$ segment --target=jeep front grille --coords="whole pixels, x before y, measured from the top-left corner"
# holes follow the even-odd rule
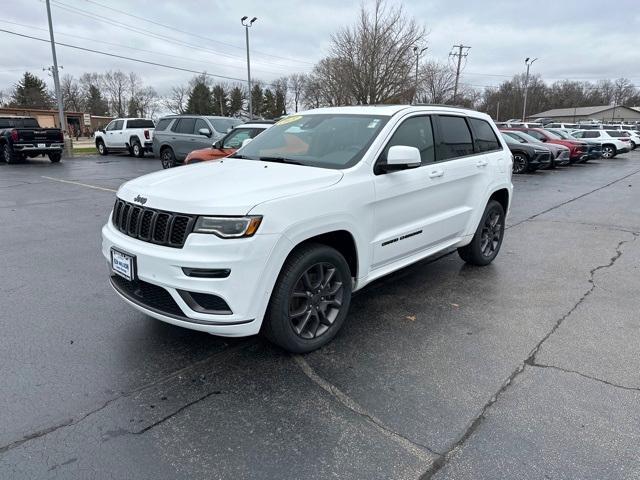
[[[196,216],[152,209],[117,199],[114,206],[112,218],[113,225],[121,232],[128,236],[147,242],[174,248],[182,248],[196,220]]]

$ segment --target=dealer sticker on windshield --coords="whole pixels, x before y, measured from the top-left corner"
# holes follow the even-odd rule
[[[294,122],[304,117],[301,115],[293,115],[282,119],[275,124],[277,125],[285,125]]]

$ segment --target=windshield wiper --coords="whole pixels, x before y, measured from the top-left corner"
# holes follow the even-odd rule
[[[302,165],[301,163],[294,160],[283,157],[279,157],[273,156],[274,157],[265,156],[263,157],[259,157],[258,160],[263,161],[269,162],[282,163],[298,165]]]

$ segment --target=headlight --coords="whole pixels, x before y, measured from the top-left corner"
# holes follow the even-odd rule
[[[258,228],[262,220],[262,216],[230,217],[214,217],[202,216],[197,219],[193,232],[200,233],[214,234],[222,238],[233,238],[250,237],[254,235]]]
[[[534,149],[534,152],[537,153],[547,153],[550,151],[543,149]]]

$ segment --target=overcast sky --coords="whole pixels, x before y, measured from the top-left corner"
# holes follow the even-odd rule
[[[309,72],[315,62],[327,54],[331,34],[342,26],[353,24],[361,2],[341,0],[207,0],[164,1],[160,0],[51,0],[56,41],[189,69],[246,80],[245,40],[239,17],[246,15],[259,17],[250,31],[252,76],[266,81],[295,72]],[[609,6],[603,0],[407,0],[402,2],[408,15],[412,16],[429,30],[427,58],[446,62],[452,45],[461,43],[471,46],[462,81],[475,86],[491,86],[524,70],[524,57],[540,57],[531,70],[549,81],[562,79],[585,80],[625,77],[640,86],[640,0],[618,0]],[[194,74],[151,66],[58,46],[58,60],[63,72],[79,76],[82,72],[115,69],[137,72],[161,94],[167,93],[171,86],[187,82]],[[42,68],[52,64],[49,44],[0,32],[0,90],[9,90],[27,68],[52,83]],[[43,0],[4,1],[0,28],[48,39],[46,8]]]

